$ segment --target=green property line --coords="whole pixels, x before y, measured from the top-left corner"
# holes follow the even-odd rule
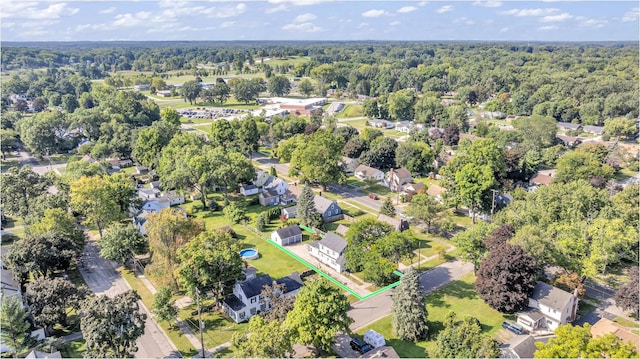
[[[269,238],[267,241],[289,255],[293,258],[316,272],[338,286],[342,289],[348,292],[353,295],[360,300],[363,300],[384,292],[400,284],[400,281],[398,281],[373,292],[365,296],[362,296],[355,292],[351,289],[338,281],[313,265],[282,246],[276,243]],[[300,226],[307,230],[307,227]]]

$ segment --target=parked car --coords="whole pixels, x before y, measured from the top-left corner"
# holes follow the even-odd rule
[[[509,321],[505,321],[502,323],[502,327],[518,335],[527,333],[526,332],[526,330],[519,324]]]
[[[374,200],[378,200],[378,196],[374,193],[370,193],[368,197]]]
[[[357,338],[352,338],[350,342],[350,347],[361,354],[363,354],[368,352],[373,349],[368,345],[368,344]]]

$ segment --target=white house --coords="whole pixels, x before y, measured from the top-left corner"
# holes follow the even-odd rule
[[[347,246],[346,240],[332,232],[328,232],[322,240],[311,243],[306,246],[309,253],[320,261],[338,272],[343,272],[346,262],[343,254]]]
[[[266,172],[258,170],[257,172],[256,170],[256,179],[252,183],[258,187],[262,187],[264,184],[271,176]]]
[[[354,173],[354,172],[358,165],[358,160],[350,157],[343,156],[342,159],[341,163],[345,171],[345,173],[349,174]]]
[[[257,186],[253,184],[242,184],[244,185],[240,185],[240,193],[244,196],[248,196],[258,194],[259,190]]]
[[[297,243],[302,242],[302,233],[298,225],[294,225],[276,230],[271,233],[271,240],[280,245],[284,246]]]
[[[223,307],[229,317],[237,323],[249,320],[254,315],[261,311],[269,310],[269,305],[264,299],[259,296],[264,287],[272,285],[274,282],[269,275],[265,275],[255,276],[255,271],[244,271],[249,273],[244,281],[237,281],[233,289],[233,293],[224,298],[223,303]],[[298,273],[295,272],[290,275],[276,280],[275,283],[285,285],[285,296],[294,296],[300,289],[303,285],[302,281]]]
[[[528,310],[517,313],[517,323],[521,325],[531,332],[538,330],[544,330],[553,331],[560,325],[569,323],[575,320],[578,307],[578,302],[577,293],[572,294],[543,282],[537,282],[532,294],[529,299]]]
[[[283,195],[288,188],[290,186],[284,180],[276,177],[270,176],[264,183],[262,187],[262,191],[274,192],[278,194],[279,195]]]
[[[170,200],[165,197],[161,197],[159,198],[145,201],[143,204],[142,208],[144,211],[153,212],[158,212],[163,209],[171,206]]]
[[[388,187],[392,191],[397,192],[401,190],[403,185],[413,182],[412,174],[405,168],[394,169],[392,168],[386,175],[384,178],[384,186]]]
[[[414,128],[413,122],[411,121],[401,121],[395,124],[395,128],[396,130],[401,132],[408,133]]]
[[[360,181],[374,180],[378,182],[384,180],[384,173],[380,170],[364,165],[360,165],[354,170],[354,174]]]
[[[185,203],[185,198],[184,194],[179,194],[174,191],[170,191],[161,195],[160,199],[164,198],[169,201],[170,206],[176,205],[183,204]]]
[[[154,199],[160,197],[160,195],[161,191],[159,189],[155,188],[142,188],[138,190],[138,197],[143,200],[147,200]]]

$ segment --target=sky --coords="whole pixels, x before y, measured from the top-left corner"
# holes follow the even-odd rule
[[[178,40],[201,41],[276,40],[386,40],[435,41],[439,40],[518,41],[639,41],[639,1],[518,1],[514,0],[424,1],[248,0],[181,1],[177,0],[80,0],[58,1],[1,0],[0,5],[0,41],[165,41]]]

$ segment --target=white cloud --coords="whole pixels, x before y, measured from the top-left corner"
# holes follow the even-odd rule
[[[428,1],[421,1],[417,4],[419,7],[423,7],[427,5],[428,3]]]
[[[494,8],[502,6],[502,2],[501,1],[493,0],[477,0],[472,3],[472,5],[477,6],[492,8]]]
[[[417,7],[413,6],[403,6],[396,11],[399,13],[409,13],[414,11],[417,10]]]
[[[453,6],[449,5],[445,5],[436,10],[436,13],[440,14],[452,11],[453,10]]]
[[[568,13],[561,13],[563,14],[543,16],[540,20],[540,22],[562,22],[572,18],[574,16]]]
[[[384,10],[372,9],[367,11],[366,11],[361,14],[364,17],[374,18],[382,16],[387,14],[388,13]]]
[[[317,26],[312,23],[308,22],[304,23],[294,23],[288,24],[282,27],[283,30],[291,31],[312,32],[319,32],[324,30],[321,27]]]
[[[266,14],[270,14],[282,11],[285,11],[289,9],[289,7],[285,4],[279,4],[278,6],[270,8],[265,11]]]
[[[268,0],[268,3],[277,4],[289,4],[299,6],[305,6],[317,4],[325,2],[330,2],[336,0]]]
[[[500,12],[501,15],[510,15],[518,17],[540,16],[544,16],[556,14],[560,10],[556,8],[537,8],[535,9],[514,9]]]
[[[543,26],[538,28],[539,30],[544,31],[549,31],[558,29],[558,27],[554,25],[546,25],[548,26]]]
[[[45,8],[38,8],[39,3],[35,2],[15,2],[11,1],[7,2],[3,2],[2,12],[0,13],[0,17],[3,18],[31,19],[36,20],[59,19],[57,18],[72,16],[79,12],[79,8],[72,8],[67,6],[65,2],[51,4]]]
[[[394,21],[390,23],[389,22],[389,26],[397,26],[401,24],[401,22],[399,21]]]
[[[234,21],[227,21],[220,24],[220,28],[227,28],[231,27],[237,23]]]
[[[302,23],[309,22],[317,18],[317,16],[313,14],[309,13],[305,13],[305,14],[298,15],[293,21],[295,23]]]
[[[622,18],[622,21],[625,22],[637,21],[639,19],[640,15],[640,8],[636,7],[635,7],[626,12]]]
[[[142,11],[134,14],[128,13],[115,15],[115,20],[111,23],[111,27],[135,27],[145,23],[149,20],[151,16],[150,12]]]
[[[246,11],[247,7],[244,3],[239,3],[241,4],[220,9],[219,10],[218,8],[216,12],[210,12],[210,16],[208,17],[217,18],[225,18],[234,17],[238,16]]]
[[[104,9],[98,12],[101,14],[110,14],[116,11],[117,8],[115,7],[111,7]]]
[[[502,33],[508,32],[510,28],[508,27],[504,27],[500,29],[499,32]]]
[[[579,24],[579,26],[583,27],[587,27],[600,28],[604,27],[608,22],[607,20],[591,19],[583,19]]]
[[[459,18],[455,19],[454,18],[453,23],[459,24],[472,25],[476,24],[474,23],[476,22],[466,17],[461,17]]]

